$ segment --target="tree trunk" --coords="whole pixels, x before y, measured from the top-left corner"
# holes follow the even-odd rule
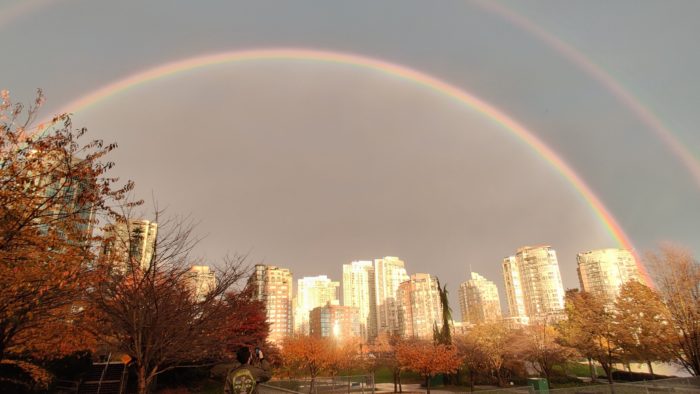
[[[504,378],[502,374],[502,372],[500,369],[496,371],[496,373],[497,383],[499,387],[506,387],[505,379]]]
[[[603,366],[606,373],[607,379],[609,384],[613,385],[612,370],[612,365],[606,366],[608,367]]]
[[[596,376],[592,360],[589,356],[588,360],[590,375],[592,382],[595,382],[596,380]]]
[[[597,382],[597,376],[598,378],[597,371],[597,367],[594,362],[593,364],[593,368],[594,376],[593,382]]]
[[[401,372],[399,369],[398,373],[398,377],[399,391],[401,393],[403,393],[402,387],[401,376]]]
[[[615,392],[612,375],[613,369],[612,363],[611,363],[607,365],[607,368],[604,364],[603,366],[606,373],[609,385],[610,393],[614,394]]]
[[[475,375],[474,371],[470,368],[469,374],[470,378],[469,384],[470,388],[470,392],[474,392],[475,384]]]
[[[432,376],[428,375],[426,377],[426,385],[427,393],[425,394],[430,394],[431,382],[431,377]]]
[[[651,376],[651,380],[653,380],[655,379],[653,370],[651,360],[647,360],[647,364],[649,372]]]
[[[137,372],[138,378],[138,393],[141,394],[147,394],[148,392],[148,384],[146,376],[146,370],[145,366],[139,365],[138,368]]]
[[[393,370],[392,373],[393,380],[394,386],[394,393],[397,393],[398,391],[398,376],[396,370]]]

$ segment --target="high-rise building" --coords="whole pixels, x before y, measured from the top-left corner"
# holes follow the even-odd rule
[[[137,268],[144,270],[151,268],[157,234],[157,223],[146,220],[127,220],[129,221],[120,222],[106,226],[104,230],[104,235],[103,254],[108,256],[115,264],[115,269],[126,272],[132,269]]]
[[[329,303],[324,306],[317,307],[311,310],[310,315],[310,335],[317,337],[326,337],[338,340],[343,340],[355,338],[361,338],[361,323],[359,315],[359,311],[357,307],[334,305]]]
[[[400,335],[404,337],[411,338],[431,339],[433,337],[434,327],[442,328],[442,311],[438,280],[429,274],[412,274],[408,280],[401,283],[398,290]]]
[[[460,285],[459,294],[460,308],[463,322],[473,324],[497,321],[501,319],[501,309],[500,300],[497,287],[494,283],[486,279],[477,273],[471,271],[470,279],[464,282]]]
[[[294,315],[294,330],[296,334],[309,335],[309,315],[312,309],[328,304],[335,305],[339,305],[338,292],[341,283],[330,280],[326,275],[311,277],[305,277],[298,280],[295,312]]]
[[[372,261],[354,261],[349,264],[343,264],[343,278],[342,282],[343,294],[343,305],[357,308],[359,316],[360,326],[360,337],[365,340],[376,336],[376,300],[375,283],[374,266]]]
[[[528,318],[526,313],[524,296],[522,286],[519,268],[515,256],[505,257],[502,263],[503,272],[507,302],[509,314],[508,320],[515,326],[528,324]]]
[[[254,298],[264,303],[266,309],[267,321],[270,325],[269,341],[278,344],[293,333],[292,295],[293,285],[292,274],[289,269],[281,268],[276,266],[259,264],[255,266],[255,271],[252,278],[255,293]]]
[[[621,286],[625,283],[632,280],[643,281],[634,257],[629,250],[609,248],[577,253],[577,269],[581,287],[583,291],[589,292],[605,298],[611,302],[613,302],[619,293]]]
[[[397,293],[400,284],[409,279],[403,261],[396,257],[387,256],[381,259],[374,259],[376,303],[377,327],[377,333],[385,332],[391,334],[400,334],[399,313],[399,306],[397,300]]]
[[[200,266],[196,265],[191,267],[190,271],[187,274],[187,282],[191,289],[194,299],[202,301],[210,292],[216,288],[216,280],[214,271],[211,270],[209,266]]]
[[[69,224],[79,237],[83,237],[82,241],[67,234],[66,227],[57,232],[71,238],[71,242],[79,242],[87,246],[93,231],[94,218],[97,210],[97,203],[94,199],[95,188],[99,186],[87,175],[76,169],[81,166],[82,159],[60,155],[45,156],[42,160],[35,161],[37,152],[28,152],[27,162],[19,163],[22,167],[29,165],[22,170],[31,186],[24,189],[26,196],[34,198],[41,196],[36,202],[40,204],[37,214],[40,210],[42,220],[35,220],[35,225],[43,222],[40,228],[44,230],[57,225],[61,226]],[[58,222],[55,218],[62,218]]]
[[[541,246],[531,247],[527,246],[518,249],[515,255],[503,260],[503,270],[510,315],[510,319],[525,324],[533,321],[552,322],[564,317],[564,299],[565,293],[561,279],[559,267],[555,250],[548,246]]]
[[[467,335],[473,326],[473,325],[459,321],[453,321],[451,322],[452,332],[452,337],[460,336],[463,335]]]

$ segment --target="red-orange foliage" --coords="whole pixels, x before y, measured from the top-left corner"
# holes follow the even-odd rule
[[[266,343],[269,332],[269,326],[264,303],[253,298],[254,293],[251,286],[248,286],[241,291],[235,292],[230,292],[226,294],[226,301],[229,309],[225,324],[221,335],[227,351],[230,355],[234,355],[239,348],[245,346],[267,348]],[[266,351],[266,357],[270,356]]]
[[[100,141],[83,141],[86,130],[73,130],[70,119],[66,114],[55,118],[52,127],[32,136],[26,131],[43,101],[41,91],[24,115],[22,105],[11,104],[8,92],[2,91],[0,107],[0,360],[10,357],[29,356],[36,358],[56,357],[91,345],[91,341],[83,341],[80,334],[75,328],[81,298],[91,283],[88,267],[93,258],[92,248],[94,239],[90,232],[96,212],[107,209],[108,201],[119,200],[132,184],[113,191],[114,180],[105,176],[113,164],[99,161],[116,146],[104,144]]]
[[[313,381],[321,372],[327,368],[331,359],[332,345],[328,339],[308,336],[298,336],[289,338],[285,340],[282,346],[282,356],[285,367],[292,371],[296,371],[307,374]]]
[[[426,379],[426,385],[428,393],[430,393],[430,379],[437,374],[442,373],[456,373],[463,360],[458,353],[457,349],[451,345],[436,344],[428,341],[407,341],[398,345],[396,352],[399,363],[405,367],[417,373]]]
[[[334,341],[331,345],[328,362],[326,363],[328,373],[332,376],[337,376],[342,371],[350,368],[354,365],[358,364],[358,358],[360,355],[360,340],[348,339],[343,341]]]
[[[299,336],[286,339],[283,344],[282,349],[282,357],[285,368],[290,372],[306,375],[311,378],[311,385],[310,392],[313,391],[313,387],[316,377],[323,372],[335,376],[343,369],[350,367],[357,359],[359,352],[359,342],[350,340],[342,342],[338,342],[328,338],[321,338],[309,336]]]
[[[394,392],[402,392],[401,375],[403,367],[397,360],[397,347],[404,341],[397,335],[390,335],[384,332],[379,334],[370,345],[367,346],[368,352],[366,363],[368,369],[373,372],[380,366],[384,365],[391,369],[394,386]]]

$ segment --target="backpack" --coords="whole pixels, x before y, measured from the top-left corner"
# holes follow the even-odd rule
[[[232,394],[251,394],[254,392],[256,384],[256,380],[250,371],[246,368],[241,368],[231,373],[232,375],[230,381]]]

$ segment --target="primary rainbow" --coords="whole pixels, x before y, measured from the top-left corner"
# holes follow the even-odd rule
[[[407,67],[359,55],[318,50],[291,48],[275,48],[234,51],[205,55],[167,63],[132,75],[103,87],[66,105],[59,113],[65,113],[82,111],[110,97],[142,84],[171,76],[183,72],[208,66],[249,61],[308,61],[356,66],[381,72],[413,83],[452,98],[487,117],[524,142],[568,181],[590,206],[592,210],[619,245],[634,252],[634,248],[628,237],[616,220],[582,179],[549,147],[523,126],[490,104],[455,86],[429,75]],[[637,262],[642,272],[646,272],[637,257]]]

